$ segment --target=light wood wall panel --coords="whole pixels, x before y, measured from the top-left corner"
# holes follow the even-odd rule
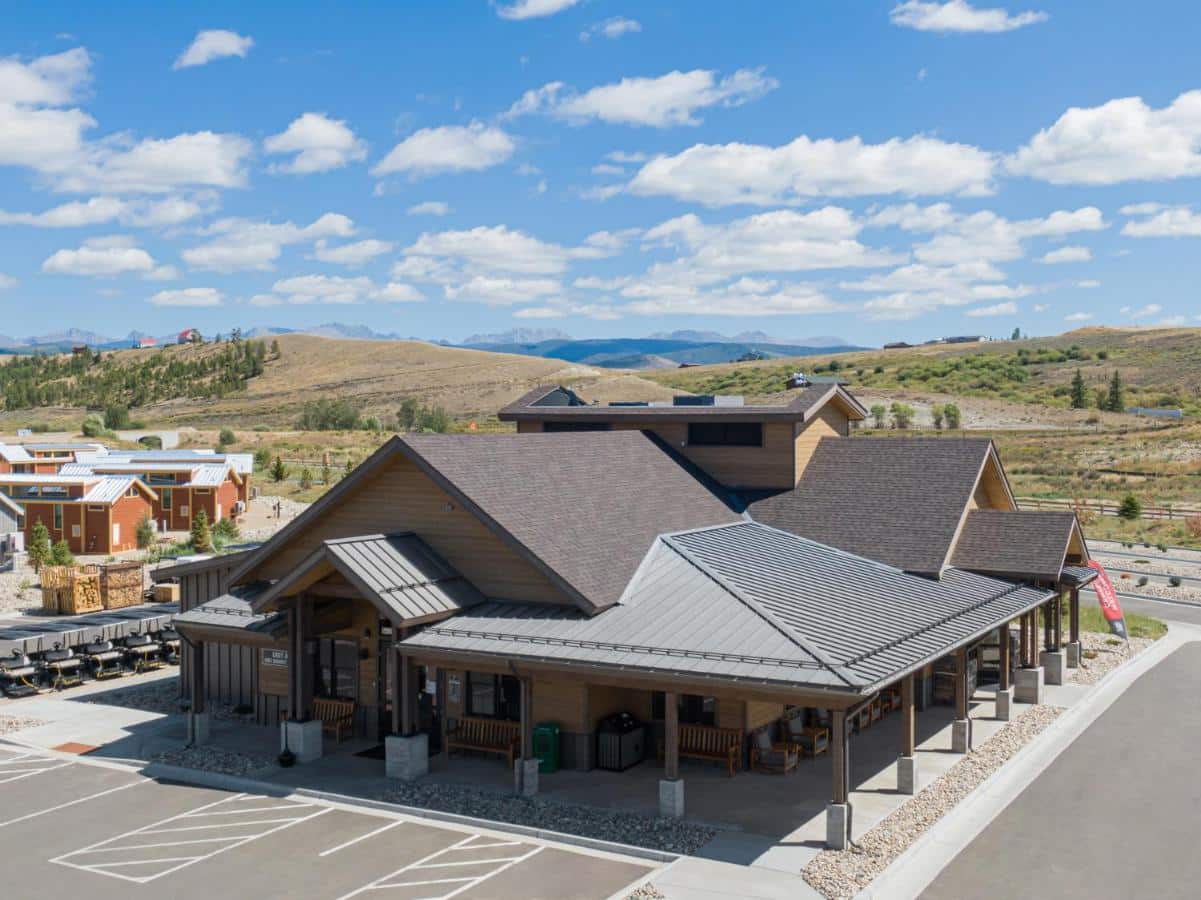
[[[850,434],[850,421],[846,414],[831,403],[827,403],[812,420],[796,424],[795,453],[795,483],[799,481],[805,469],[810,462],[820,440],[825,437],[844,437]]]

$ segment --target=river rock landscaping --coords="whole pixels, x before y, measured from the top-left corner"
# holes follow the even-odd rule
[[[223,749],[210,745],[181,748],[161,752],[151,756],[150,761],[188,768],[221,773],[236,776],[248,776],[276,765],[275,760],[271,757],[247,754]]]
[[[813,859],[800,873],[806,882],[824,896],[833,900],[851,897],[865,887],[916,840],[1027,743],[1051,724],[1063,712],[1063,708],[1042,705],[1031,707],[1017,719],[1009,723],[986,742],[857,839],[858,846],[844,851],[825,850]]]
[[[1066,670],[1071,681],[1078,684],[1094,684],[1118,666],[1142,652],[1155,642],[1151,638],[1131,638],[1128,643],[1113,635],[1093,632],[1082,632],[1080,636],[1082,655],[1080,668]]]

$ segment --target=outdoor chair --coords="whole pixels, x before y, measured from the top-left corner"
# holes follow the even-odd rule
[[[800,757],[800,751],[798,746],[789,742],[773,742],[766,728],[756,731],[753,736],[750,754],[751,769],[759,771],[786,774],[797,767]]]
[[[827,728],[820,726],[804,726],[799,716],[786,719],[784,723],[786,732],[791,742],[797,746],[802,755],[806,754],[814,758],[820,754],[828,752],[829,746],[829,732]]]

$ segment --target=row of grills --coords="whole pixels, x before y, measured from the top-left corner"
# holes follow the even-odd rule
[[[105,680],[153,670],[169,664],[178,665],[180,657],[180,637],[171,627],[165,627],[155,632],[130,634],[117,640],[99,639],[74,647],[66,647],[57,641],[51,649],[30,654],[14,648],[10,657],[0,659],[0,690],[8,697],[26,697],[48,690],[59,690],[80,684],[86,679]]]

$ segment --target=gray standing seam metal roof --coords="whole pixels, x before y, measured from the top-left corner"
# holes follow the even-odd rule
[[[21,445],[0,443],[0,457],[10,462],[21,463],[34,461],[34,457]]]
[[[279,611],[264,613],[255,612],[252,607],[253,601],[269,587],[267,583],[258,582],[234,588],[224,594],[177,615],[173,623],[186,633],[189,626],[212,628],[226,628],[241,631],[271,635],[285,623],[286,613]]]
[[[127,476],[99,476],[97,482],[81,497],[81,502],[96,504],[111,504],[122,498],[128,490],[138,484],[149,490],[139,479]]]
[[[969,511],[953,552],[951,564],[959,568],[1001,575],[1023,576],[1056,582],[1060,576],[1071,537],[1078,525],[1075,513],[1070,511],[1019,511],[982,509]]]
[[[414,620],[444,613],[450,613],[484,602],[483,596],[414,534],[389,535],[373,535],[326,541],[326,553],[337,568],[368,594],[375,597],[383,607],[402,620]]]
[[[620,604],[589,618],[574,610],[524,604],[491,603],[427,628],[403,642],[412,648],[533,658],[611,668],[633,668],[701,677],[791,684],[800,687],[862,693],[889,682],[1043,602],[1050,593],[952,569],[939,581],[922,578],[751,521],[664,536],[658,540]]]
[[[24,508],[5,493],[0,492],[0,505],[9,510],[10,513],[16,516],[24,515]]]
[[[0,625],[0,656],[9,656],[15,649],[29,654],[53,650],[55,642],[64,647],[78,646],[99,640],[115,640],[132,634],[160,630],[170,624],[178,612],[178,605],[156,603],[76,616],[65,616],[50,618],[31,618],[28,622],[6,622]]]
[[[992,444],[989,439],[926,438],[821,439],[796,488],[750,501],[747,512],[757,521],[912,572],[935,575],[941,570]]]
[[[1097,571],[1088,566],[1072,566],[1064,566],[1061,575],[1061,579],[1073,586],[1078,587],[1085,586],[1094,581],[1099,575]]]

